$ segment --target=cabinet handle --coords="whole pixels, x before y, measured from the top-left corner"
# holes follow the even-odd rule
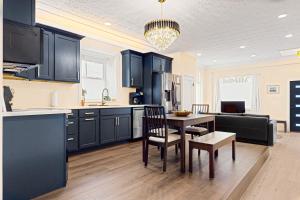
[[[134,83],[134,79],[132,77],[131,79],[131,85],[135,84]]]
[[[94,115],[94,112],[86,112],[85,115]]]
[[[73,116],[73,113],[68,113],[67,116]]]
[[[74,141],[74,138],[68,138],[67,141]]]
[[[117,117],[115,119],[115,126],[118,126]]]
[[[68,122],[68,125],[70,125],[74,124],[74,122]]]
[[[120,124],[120,118],[118,116],[118,127]]]
[[[94,118],[88,118],[86,119],[84,120],[86,121],[94,121]]]

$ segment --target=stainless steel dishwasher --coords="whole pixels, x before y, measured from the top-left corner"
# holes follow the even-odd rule
[[[133,126],[133,139],[135,139],[142,138],[143,134],[143,121],[142,117],[144,116],[144,107],[135,107],[137,108],[133,108],[133,119],[132,117],[133,123],[132,122]]]

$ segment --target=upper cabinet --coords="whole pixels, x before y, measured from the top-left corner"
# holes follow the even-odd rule
[[[68,82],[80,82],[80,39],[82,39],[82,36],[42,25],[39,24],[43,31],[43,44],[42,53],[43,57],[42,60],[42,64],[38,67],[36,75],[36,79],[46,80],[50,80]]]
[[[76,82],[80,82],[80,41],[77,39],[59,34],[55,34],[55,80],[59,81]]]
[[[172,58],[164,56],[159,54],[153,53],[149,53],[145,54],[145,66],[152,69],[152,72],[159,72],[163,73],[164,72],[168,73],[172,73]]]
[[[143,54],[135,51],[129,50],[128,50],[120,52],[122,53],[122,86],[124,87],[128,87],[139,88],[143,87]]]
[[[6,19],[25,24],[31,25],[35,25],[35,0],[4,0],[3,3],[3,11],[4,19]]]

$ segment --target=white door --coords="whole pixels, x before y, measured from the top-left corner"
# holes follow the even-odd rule
[[[184,75],[182,81],[182,109],[185,110],[191,110],[192,106],[192,105],[194,102],[195,95],[194,94],[195,91],[194,87],[194,81],[195,83],[194,77],[190,76]]]

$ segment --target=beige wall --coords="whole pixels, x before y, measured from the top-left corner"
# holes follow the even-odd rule
[[[215,83],[219,78],[224,77],[240,75],[245,75],[249,74],[258,76],[261,102],[261,114],[269,114],[272,118],[277,119],[288,120],[289,110],[289,81],[294,80],[300,80],[300,59],[291,59],[291,60],[276,62],[271,62],[252,65],[234,67],[232,68],[208,69],[204,70],[205,75],[204,84],[204,102],[213,105],[213,99],[214,87]],[[267,85],[280,85],[280,94],[267,94]]]

